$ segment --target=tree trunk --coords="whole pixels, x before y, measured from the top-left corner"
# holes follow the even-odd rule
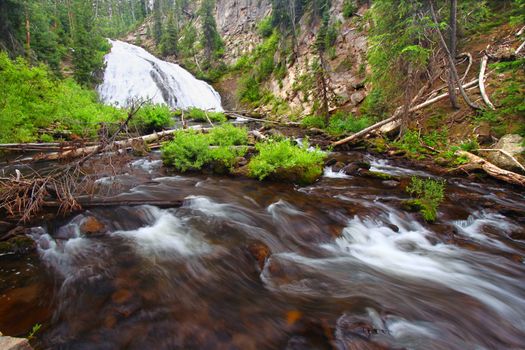
[[[323,52],[319,52],[320,64],[318,75],[318,84],[320,84],[320,93],[322,101],[321,111],[325,119],[327,125],[329,124],[330,114],[329,115],[328,97],[328,93],[327,89],[328,89],[326,78],[326,74],[324,56]]]
[[[26,40],[26,55],[28,60],[30,60],[30,56],[31,56],[30,52],[31,50],[31,41],[30,24],[29,11],[27,7],[27,3],[26,2],[25,11],[25,20]]]
[[[399,107],[390,118],[386,119],[375,124],[363,130],[341,140],[332,143],[332,146],[338,146],[358,139],[365,136],[371,132],[389,123],[396,121],[402,113],[402,107]],[[409,109],[409,112],[414,112],[430,105],[448,97],[448,93],[445,93],[436,97],[426,101]],[[476,79],[462,86],[465,89],[474,86],[478,83],[478,79]]]
[[[480,109],[480,107],[472,102],[461,85],[459,76],[455,66],[455,61],[441,32],[439,28],[439,24],[436,13],[434,7],[434,0],[430,0],[430,7],[431,13],[435,26],[436,24],[436,29],[441,45],[445,52],[449,65],[450,71],[453,77],[455,83],[459,88],[461,94],[466,103],[473,109]]]
[[[457,54],[457,0],[450,0],[450,4],[449,43],[450,51],[455,60]],[[454,79],[453,75],[451,71],[449,71],[447,81],[449,93],[449,96],[451,104],[454,109],[459,109],[457,98],[454,86]]]

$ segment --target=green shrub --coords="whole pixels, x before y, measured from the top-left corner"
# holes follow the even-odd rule
[[[173,120],[172,113],[167,105],[163,105],[149,104],[142,106],[138,112],[133,118],[131,122],[131,126],[137,128],[141,132],[145,133],[149,133],[155,131],[159,131],[168,127],[172,124]]]
[[[366,117],[356,118],[350,114],[351,115],[346,115],[340,112],[331,117],[327,130],[331,134],[337,136],[347,133],[351,132],[352,133],[358,132],[371,125],[370,119]]]
[[[57,81],[44,65],[30,67],[26,61],[20,58],[13,61],[4,53],[0,53],[0,107],[0,142],[8,143],[13,142],[29,142],[38,140],[38,129],[46,128],[52,125],[54,129],[70,131],[78,136],[95,138],[101,123],[114,123],[122,120],[125,116],[125,111],[98,103],[96,93],[80,86],[71,79]],[[44,137],[48,142],[50,137]]]
[[[355,5],[353,0],[345,0],[343,4],[343,8],[342,10],[344,18],[348,19],[349,18],[353,16],[357,11],[357,7]]]
[[[479,145],[476,139],[469,139],[467,140],[462,142],[459,147],[460,147],[460,149],[464,151],[471,152],[476,150],[479,149]]]
[[[252,75],[247,75],[249,76],[245,76],[240,80],[238,94],[241,101],[245,102],[254,103],[261,100],[262,95],[260,85]]]
[[[173,141],[166,144],[162,147],[162,158],[165,165],[172,166],[176,169],[183,172],[190,170],[196,170],[200,169],[211,160],[209,149],[210,143],[207,135],[191,130],[182,130],[175,133]]]
[[[227,119],[225,114],[221,112],[205,111],[201,109],[195,107],[191,107],[186,111],[187,115],[187,118],[192,119],[196,121],[208,122],[208,118],[213,122],[225,122]]]
[[[231,146],[246,145],[248,141],[248,132],[246,128],[242,127],[236,127],[231,124],[225,124],[218,127],[216,127],[211,130],[209,134],[210,140],[210,144],[220,146]]]
[[[264,38],[267,38],[271,36],[273,32],[272,20],[272,16],[268,16],[260,21],[257,26],[258,33]]]
[[[420,136],[418,132],[414,130],[409,130],[404,133],[402,138],[398,141],[394,142],[394,145],[398,148],[403,150],[407,152],[409,156],[421,157],[424,158],[424,155],[422,155],[426,150],[422,145],[422,141]]]
[[[191,170],[199,170],[204,166],[212,164],[214,162],[220,165],[221,167],[232,168],[235,163],[236,158],[245,155],[247,148],[238,146],[247,144],[247,130],[243,128],[237,128],[229,123],[215,128],[209,134],[205,134],[192,130],[183,130],[175,132],[174,139],[163,146],[162,151],[162,158],[165,165],[173,167],[179,171],[184,172]]]
[[[410,205],[418,208],[426,221],[431,222],[435,221],[437,217],[437,210],[444,197],[445,181],[443,180],[421,179],[416,177],[412,177],[411,182],[405,191],[410,194],[414,198],[411,202]]]
[[[314,182],[322,173],[325,154],[318,149],[310,151],[303,147],[298,146],[288,139],[280,141],[272,141],[261,143],[256,146],[259,154],[252,159],[249,164],[249,170],[250,176],[258,178],[260,180],[270,177],[277,179],[306,184]]]
[[[310,115],[312,116],[307,116],[302,119],[301,122],[301,126],[305,127],[306,128],[314,128],[323,129],[326,127],[325,120],[323,117],[315,115]]]

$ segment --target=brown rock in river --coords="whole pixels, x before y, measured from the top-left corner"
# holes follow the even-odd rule
[[[97,218],[91,216],[86,218],[85,218],[82,222],[80,226],[80,232],[85,235],[103,234],[105,231],[105,225],[98,220]]]
[[[258,264],[261,270],[262,270],[266,261],[266,260],[270,254],[270,251],[268,247],[264,244],[260,242],[249,244],[248,249],[250,253],[258,262]]]

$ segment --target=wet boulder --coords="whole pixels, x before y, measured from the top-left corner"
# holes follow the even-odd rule
[[[363,160],[357,160],[350,163],[349,163],[342,168],[341,171],[347,175],[359,175],[360,171],[365,171],[369,169],[370,169],[371,165],[367,162]]]
[[[338,172],[340,171],[346,166],[345,163],[337,161],[332,165],[332,171],[334,172]]]
[[[387,180],[380,182],[386,187],[391,188],[395,188],[399,186],[400,184],[400,182],[395,180]]]
[[[105,233],[106,232],[106,228],[104,224],[99,220],[93,216],[89,216],[82,220],[82,221],[80,225],[80,232],[84,235],[90,236],[101,235]]]
[[[525,173],[523,169],[525,166],[525,160],[522,153],[525,152],[525,147],[523,144],[524,139],[520,135],[512,134],[504,135],[493,148],[503,152],[495,151],[490,151],[486,152],[480,151],[487,159],[490,162],[501,168],[516,172]],[[516,161],[513,160],[509,155],[513,157]],[[521,166],[515,162],[518,161],[521,165]]]
[[[385,181],[396,180],[398,179],[394,176],[381,172],[366,170],[367,169],[362,169],[359,171],[359,175],[365,177],[376,179],[384,180]]]
[[[32,347],[30,345],[28,340],[24,338],[18,338],[6,336],[3,336],[1,332],[0,335],[0,349],[5,350],[32,350]]]
[[[253,256],[258,263],[259,268],[262,270],[266,261],[270,254],[271,253],[269,248],[264,243],[258,242],[254,242],[249,245],[248,248],[249,253]]]
[[[28,254],[32,252],[36,249],[36,244],[33,239],[29,237],[24,235],[25,236],[17,236],[3,242],[0,242],[0,255],[9,255],[13,254],[19,256]]]

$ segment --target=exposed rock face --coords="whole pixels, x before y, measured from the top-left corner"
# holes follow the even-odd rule
[[[495,149],[499,149],[512,156],[525,167],[525,163],[523,157],[520,153],[525,152],[525,148],[523,145],[523,139],[520,135],[512,134],[504,135],[493,148]],[[499,167],[512,171],[524,173],[523,169],[507,155],[501,152],[487,152],[486,159]]]
[[[337,27],[337,39],[330,54],[326,54],[326,67],[328,75],[328,86],[330,101],[330,108],[342,107],[355,112],[366,96],[366,88],[363,82],[366,68],[366,56],[367,46],[366,33],[351,19],[347,20],[342,17],[343,0],[333,0],[331,10],[331,25],[335,26],[337,21],[341,23]],[[302,88],[309,84],[304,83],[313,77],[312,65],[318,58],[315,43],[320,23],[312,20],[307,12],[298,24],[298,38],[297,59],[287,67],[286,74],[281,80],[271,77],[266,86],[273,94],[288,103],[292,111],[297,114],[311,114],[314,102],[317,98],[312,91],[312,87]],[[233,64],[241,56],[249,53],[263,41],[257,31],[257,24],[264,18],[271,14],[272,8],[269,0],[220,0],[217,2],[216,17],[219,31],[226,45],[225,54],[225,61],[229,64]],[[219,89],[225,101],[235,100],[235,90]],[[359,10],[362,14],[367,8],[363,7]],[[230,105],[238,105],[234,102]]]
[[[225,61],[229,64],[233,63],[240,56],[248,53],[256,47],[261,42],[261,38],[257,34],[257,23],[270,14],[272,8],[269,0],[218,0],[216,4],[216,20],[218,29],[224,41],[227,48],[225,51]]]

